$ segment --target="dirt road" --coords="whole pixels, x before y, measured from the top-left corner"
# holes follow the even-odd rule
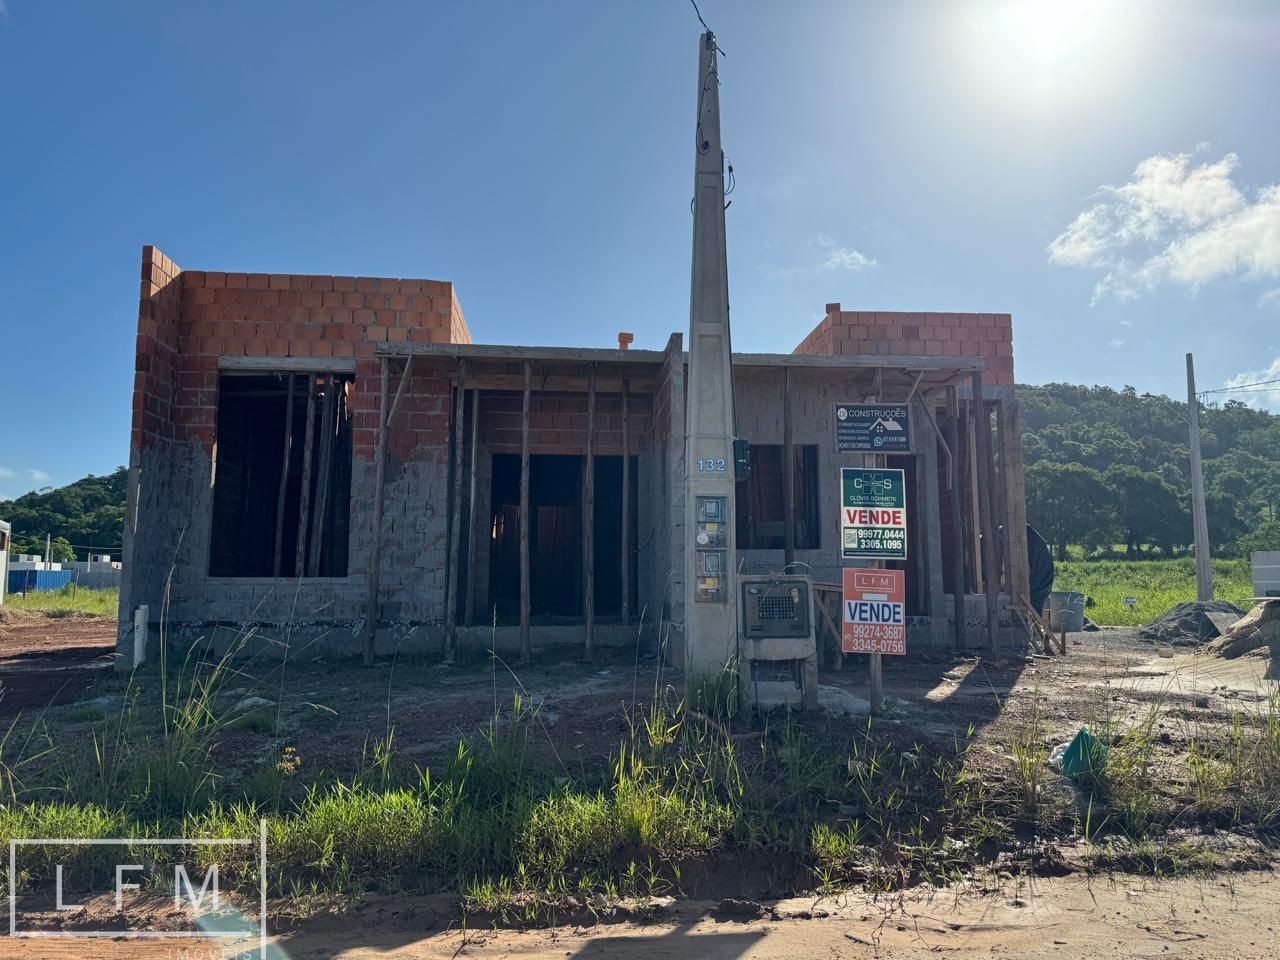
[[[650,923],[625,922],[527,931],[495,930],[458,931],[415,900],[385,898],[371,901],[352,915],[314,919],[277,941],[267,952],[271,960],[507,960],[788,960],[795,958],[980,958],[1052,958],[1056,960],[1094,960],[1098,958],[1163,957],[1190,960],[1260,960],[1280,957],[1280,879],[1270,873],[1244,873],[1207,879],[1155,881],[1132,877],[1098,878],[1072,877],[1009,885],[997,895],[960,894],[953,891],[923,891],[876,902],[859,896],[835,900],[791,900],[763,906],[766,916],[752,919],[740,909],[730,916],[713,903],[684,903],[660,912]],[[0,956],[17,960],[213,960],[224,957],[258,958],[241,943],[219,954],[217,946],[189,941],[34,941],[0,939]]]
[[[1,608],[0,629],[0,718],[9,717],[21,711],[39,711],[50,705],[72,702],[82,697],[100,671],[111,666],[114,653],[115,622],[100,617],[52,616],[25,612],[15,613]]]

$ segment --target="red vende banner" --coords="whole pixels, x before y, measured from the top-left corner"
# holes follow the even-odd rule
[[[842,652],[847,653],[862,653],[905,655],[905,572],[897,570],[845,568],[843,575]]]

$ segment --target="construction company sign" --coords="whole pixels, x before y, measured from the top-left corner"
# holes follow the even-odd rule
[[[907,514],[904,470],[898,469],[841,468],[841,520],[840,539],[842,559],[905,559],[907,555]]]
[[[849,403],[836,403],[835,410],[836,452],[906,453],[912,452],[909,404]]]
[[[898,570],[845,568],[843,574],[842,653],[906,655],[905,604],[905,572]]]

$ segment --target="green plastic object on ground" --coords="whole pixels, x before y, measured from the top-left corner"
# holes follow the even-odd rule
[[[1062,773],[1072,779],[1078,779],[1084,776],[1100,774],[1105,767],[1108,747],[1103,742],[1089,731],[1087,727],[1082,727],[1071,742],[1062,758],[1061,767]]]

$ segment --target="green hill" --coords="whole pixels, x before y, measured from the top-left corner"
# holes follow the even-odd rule
[[[1092,551],[1110,551],[1115,544],[1131,558],[1155,551],[1171,556],[1184,551],[1191,537],[1188,404],[1149,394],[1138,395],[1132,387],[1121,389],[1055,384],[1017,387],[1024,414],[1024,448],[1029,519],[1062,556],[1070,543]],[[1202,448],[1210,538],[1216,553],[1233,554],[1249,549],[1280,548],[1280,528],[1273,517],[1280,502],[1280,417],[1229,399],[1202,408]]]
[[[109,475],[89,476],[61,488],[30,493],[12,500],[0,501],[0,519],[12,524],[13,552],[44,554],[46,534],[54,538],[53,560],[60,561],[84,557],[89,553],[110,553],[114,559],[120,559],[127,488],[127,468],[121,466]]]

